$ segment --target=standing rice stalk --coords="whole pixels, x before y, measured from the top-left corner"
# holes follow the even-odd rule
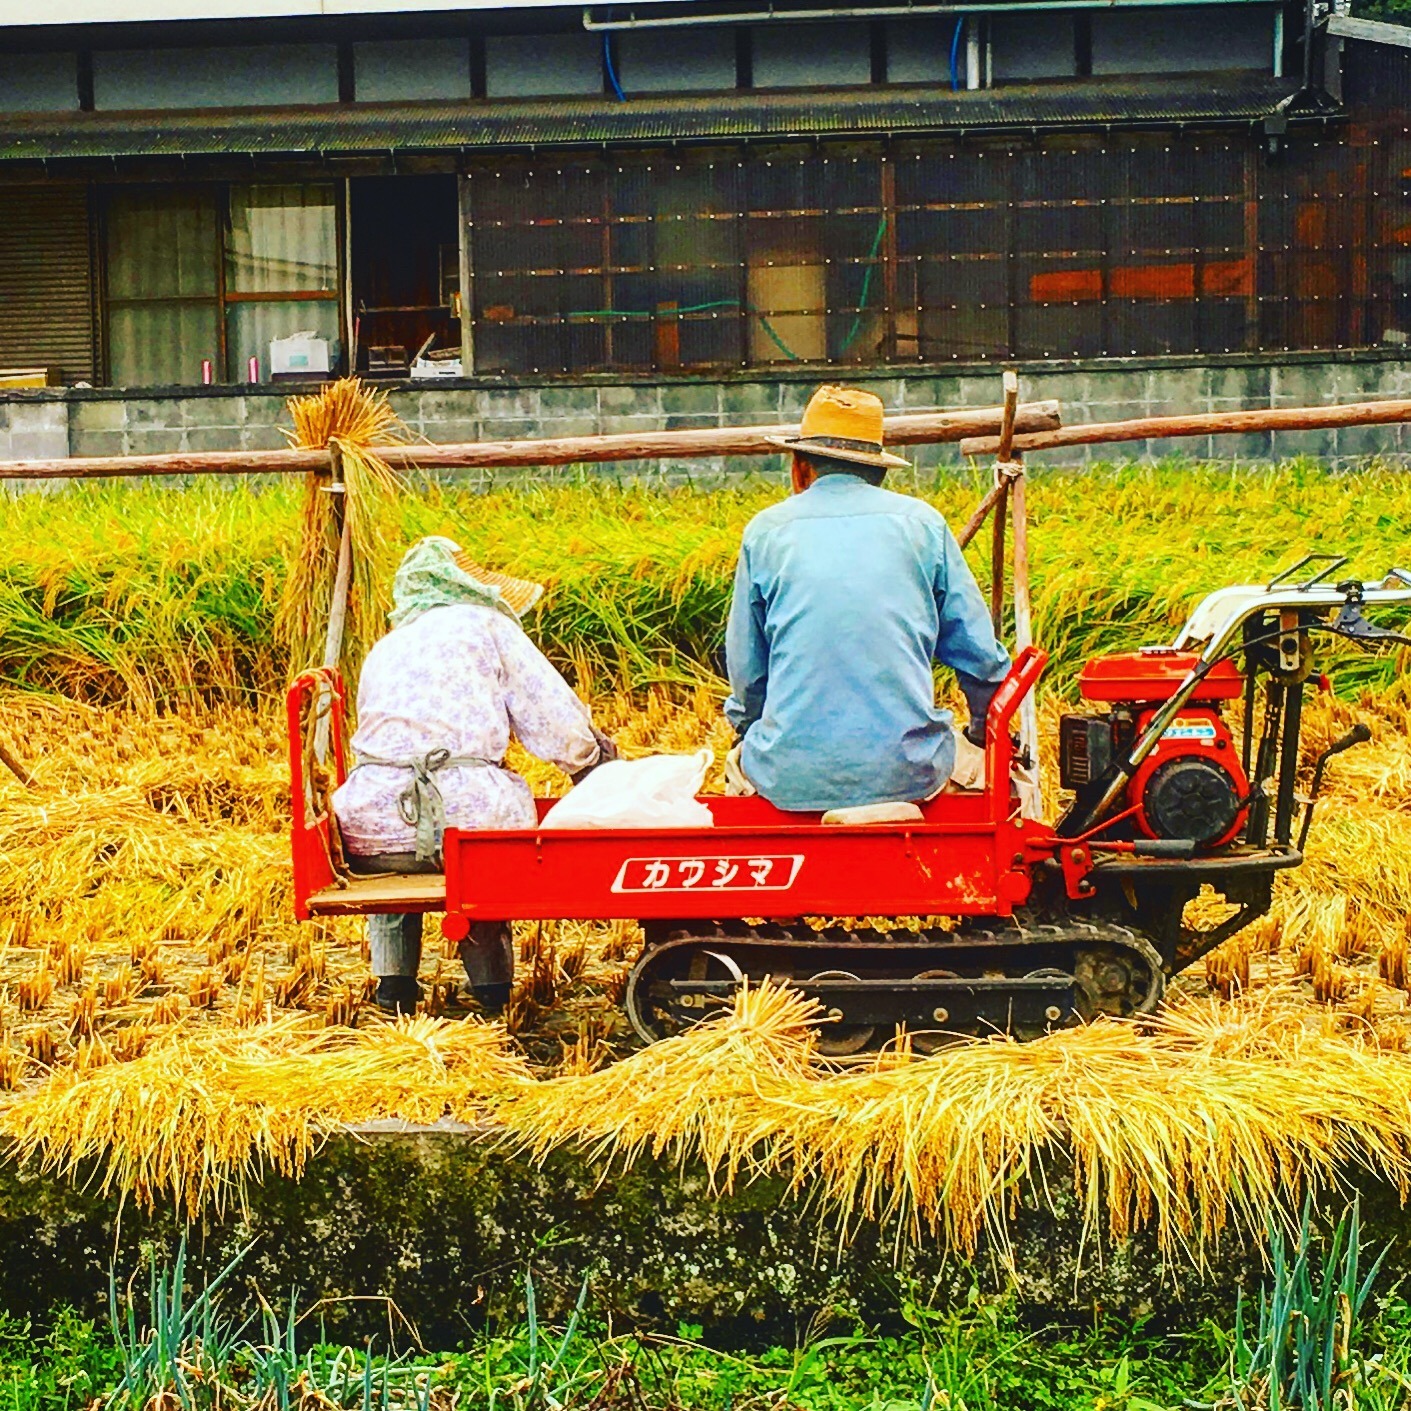
[[[411,439],[383,393],[372,392],[354,378],[331,383],[316,395],[290,399],[288,406],[295,426],[285,433],[292,445],[306,449],[338,447],[345,491],[341,496],[351,538],[353,573],[340,664],[353,671],[384,627],[388,603],[377,565],[387,512],[400,484],[396,474],[371,448]],[[313,471],[307,476],[301,536],[276,614],[276,634],[289,651],[291,670],[297,671],[322,659],[339,552],[341,527],[337,492],[330,492],[331,475]]]

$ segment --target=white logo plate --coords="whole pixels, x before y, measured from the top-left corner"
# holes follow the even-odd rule
[[[644,893],[784,891],[792,887],[802,867],[804,855],[755,855],[675,857],[635,857],[624,860],[611,889],[615,893]]]

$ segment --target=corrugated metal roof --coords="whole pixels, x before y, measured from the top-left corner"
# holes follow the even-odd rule
[[[1258,121],[1298,89],[1294,81],[1253,75],[1176,80],[1092,81],[1011,87],[955,93],[925,89],[834,90],[766,94],[749,92],[686,98],[632,98],[626,104],[593,99],[408,104],[173,113],[96,113],[8,118],[0,132],[0,160],[142,157],[237,153],[269,156],[643,142],[995,131],[1041,127],[1134,126]]]

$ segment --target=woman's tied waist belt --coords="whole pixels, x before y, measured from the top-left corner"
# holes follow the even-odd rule
[[[444,800],[434,776],[443,769],[466,767],[499,767],[499,762],[475,756],[453,756],[447,748],[439,748],[419,757],[403,760],[392,760],[360,754],[355,768],[370,766],[409,770],[414,777],[398,797],[398,811],[404,822],[416,830],[416,857],[418,861],[439,860],[445,824]]]

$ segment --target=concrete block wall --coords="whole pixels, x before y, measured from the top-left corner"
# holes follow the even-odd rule
[[[69,407],[62,401],[48,399],[7,401],[0,397],[0,457],[12,460],[43,459],[69,456],[70,452]]]
[[[413,433],[435,443],[499,440],[797,421],[820,374],[783,371],[774,375],[687,381],[473,382],[431,385],[402,383],[388,389],[393,405]],[[1024,397],[1060,399],[1066,424],[1127,420],[1133,417],[1411,397],[1411,360],[1379,353],[1332,356],[1292,355],[1276,360],[1254,358],[1135,360],[1021,367]],[[247,388],[176,389],[128,394],[103,390],[50,390],[0,395],[0,458],[136,455],[164,452],[280,448],[291,386]],[[1375,457],[1400,462],[1411,457],[1406,427],[1395,425],[1312,432],[1210,436],[1070,449],[1044,454],[1045,465],[1168,457],[1254,462],[1305,455],[1338,464]],[[995,404],[1000,391],[997,368],[976,368],[846,377],[878,392],[892,412]],[[776,473],[779,463],[768,456],[603,464],[593,471],[605,477],[703,483],[754,473]],[[446,472],[481,484],[513,478],[559,478],[579,472],[567,466],[534,471]],[[922,473],[960,461],[956,445],[913,447],[907,452]]]

